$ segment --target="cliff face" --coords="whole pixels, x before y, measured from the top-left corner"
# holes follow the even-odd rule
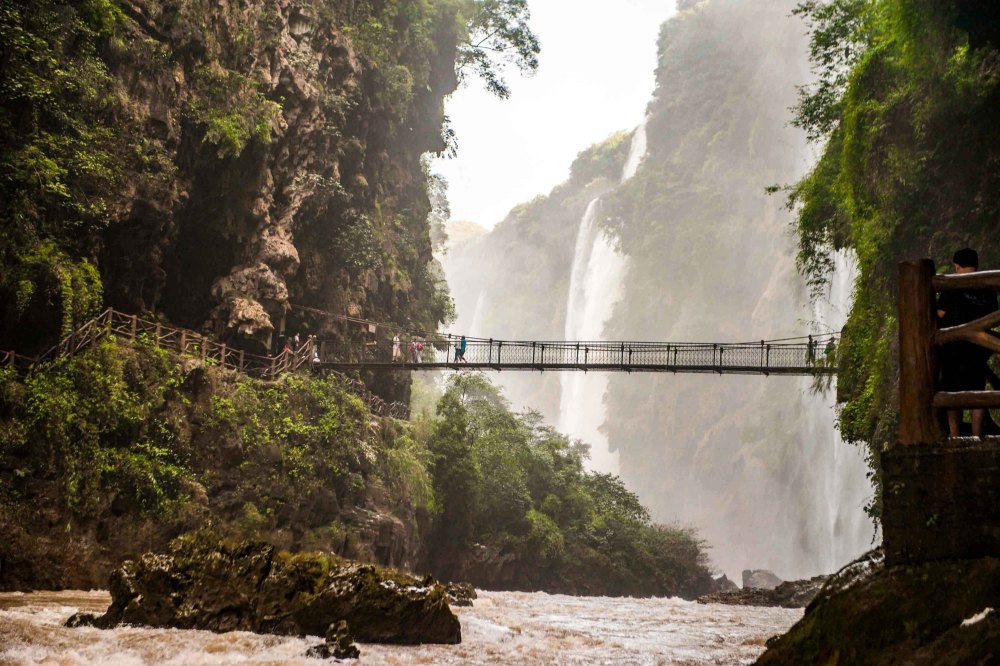
[[[3,13],[5,35],[41,35],[58,19],[76,31],[79,43],[54,42],[53,55],[71,77],[95,69],[93,89],[104,101],[65,107],[103,137],[84,144],[80,153],[101,156],[96,147],[106,147],[108,176],[90,189],[103,203],[97,214],[82,217],[78,232],[48,234],[75,265],[97,265],[107,304],[129,311],[156,311],[185,326],[210,328],[215,334],[264,344],[284,326],[300,331],[336,333],[335,320],[301,314],[292,304],[430,329],[447,316],[450,306],[435,274],[426,217],[430,209],[421,154],[442,149],[442,99],[454,89],[458,22],[453,3],[371,3],[362,1],[276,0],[208,1],[93,0],[73,8],[53,2],[15,3]],[[46,291],[43,277],[31,289],[4,284],[2,344],[24,349],[50,330],[26,325],[26,312],[38,311],[54,300],[74,301]],[[67,217],[42,201],[31,210],[16,260],[5,255],[7,265],[27,266],[23,248],[46,243],[42,221]],[[14,155],[31,155],[45,120],[26,118],[21,137],[10,136]],[[69,197],[82,197],[85,189],[68,182]]]

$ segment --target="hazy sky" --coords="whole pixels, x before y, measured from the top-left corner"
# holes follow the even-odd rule
[[[568,176],[569,165],[578,152],[616,131],[637,127],[653,92],[656,60],[656,41],[660,24],[675,12],[675,0],[529,0],[533,28],[541,42],[540,68],[533,78],[524,78],[511,71],[508,77],[513,96],[505,101],[486,93],[478,79],[472,79],[446,102],[446,110],[458,135],[458,158],[434,160],[434,169],[447,178],[453,220],[470,220],[491,228],[515,205],[547,192]]]

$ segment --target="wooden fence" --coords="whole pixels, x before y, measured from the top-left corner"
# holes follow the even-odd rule
[[[208,363],[268,380],[274,380],[285,374],[319,367],[315,340],[310,337],[296,348],[286,348],[276,355],[268,356],[248,353],[240,349],[235,349],[199,333],[116,311],[110,307],[98,316],[75,328],[56,345],[37,357],[27,357],[11,351],[0,351],[0,366],[27,368],[63,356],[72,356],[92,346],[104,336],[113,336],[134,341],[145,341],[159,348],[198,358]],[[403,403],[389,403],[367,390],[364,384],[345,375],[340,375],[350,388],[360,396],[374,413],[395,418],[408,418],[408,409]]]
[[[943,392],[937,390],[936,348],[941,345],[961,341],[969,342],[1000,353],[1000,341],[990,330],[1000,323],[1000,311],[967,323],[939,330],[937,326],[935,295],[940,292],[971,289],[1000,291],[1000,271],[985,271],[955,275],[935,275],[934,263],[929,259],[900,263],[898,289],[900,379],[899,384],[900,416],[898,440],[904,445],[936,443],[944,439],[939,410],[1000,408],[1000,390],[986,390]]]

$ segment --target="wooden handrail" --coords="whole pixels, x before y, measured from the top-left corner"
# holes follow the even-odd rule
[[[237,355],[226,344],[216,342],[199,333],[116,311],[109,307],[98,315],[77,327],[50,349],[34,359],[13,352],[0,350],[0,366],[32,366],[62,355],[71,355],[94,344],[104,335],[117,335],[134,341],[141,334],[152,334],[152,340],[157,347],[175,349],[184,356],[192,342],[198,346],[197,355],[204,360],[211,359],[221,367],[271,380],[312,365],[314,341],[309,338],[295,350],[284,350],[276,356],[265,356],[247,353],[241,349]],[[340,373],[335,373],[360,396],[372,412],[388,417],[405,418],[408,411],[406,405],[399,403],[387,403],[367,390],[364,385]],[[229,361],[231,356],[237,356],[237,360]]]
[[[1000,408],[1000,391],[977,390],[973,391],[943,392],[936,391],[936,347],[959,342],[969,342],[994,352],[1000,352],[1000,340],[989,330],[1000,324],[1000,312],[995,312],[964,324],[936,330],[934,293],[961,290],[987,290],[1000,291],[1000,271],[981,271],[959,274],[935,275],[933,261],[926,259],[899,264],[899,330],[900,352],[899,409],[900,416],[898,440],[901,445],[934,443],[944,438],[936,410],[979,409]]]
[[[1000,269],[990,271],[978,271],[970,273],[938,275],[934,275],[932,281],[933,291],[940,292],[973,289],[1000,291]]]
[[[940,409],[991,409],[1000,408],[1000,391],[984,391],[942,392],[935,393],[933,400],[933,407]]]

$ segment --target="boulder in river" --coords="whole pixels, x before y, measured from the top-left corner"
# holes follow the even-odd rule
[[[289,554],[260,541],[231,545],[201,533],[172,541],[167,554],[146,554],[112,572],[110,583],[111,605],[103,616],[94,619],[75,616],[69,622],[107,628],[123,624],[208,630],[222,632],[237,630],[288,635],[325,635],[330,627],[344,619],[353,630],[354,638],[363,642],[408,644],[431,643],[455,644],[461,641],[461,625],[449,606],[445,587],[429,577],[419,578],[394,570],[344,560],[332,554],[317,553]]]
[[[306,656],[311,658],[328,659],[356,659],[360,657],[360,651],[354,643],[346,622],[342,620],[335,625],[331,624],[327,630],[324,643],[312,647],[307,651]]]
[[[743,588],[774,589],[784,581],[768,570],[759,569],[757,570],[746,570],[742,571]]]

